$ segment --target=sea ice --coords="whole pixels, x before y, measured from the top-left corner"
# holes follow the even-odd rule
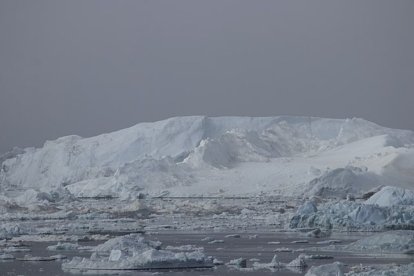
[[[130,269],[134,270],[139,269],[157,269],[190,268],[200,268],[213,266],[212,260],[207,258],[201,251],[187,252],[179,252],[175,253],[171,251],[160,249],[161,243],[148,240],[139,234],[131,234],[109,240],[103,244],[96,247],[93,253],[89,259],[76,257],[70,261],[62,264],[62,269],[66,270],[77,269],[102,270]]]

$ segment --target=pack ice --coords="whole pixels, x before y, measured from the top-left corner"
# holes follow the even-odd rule
[[[0,182],[2,206],[15,204],[32,208],[36,203],[42,205],[63,200],[71,200],[75,197],[114,197],[122,199],[135,199],[141,195],[212,196],[257,195],[261,193],[294,196],[317,196],[343,198],[350,194],[357,197],[362,193],[381,185],[410,188],[414,180],[413,166],[414,162],[414,135],[412,131],[389,129],[361,119],[330,119],[307,117],[215,117],[192,116],[174,118],[152,123],[141,123],[123,130],[88,138],[69,136],[46,142],[42,148],[14,149],[0,157]],[[382,199],[376,202],[379,206],[386,201]]]

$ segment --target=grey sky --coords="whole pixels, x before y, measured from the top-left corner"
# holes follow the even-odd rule
[[[239,115],[260,116],[283,115],[308,115],[339,118],[350,117],[361,117],[389,127],[414,129],[414,0],[291,1],[192,0],[184,1],[114,1],[0,0],[0,153],[14,146],[39,146],[46,140],[69,134],[88,136],[123,128],[144,121],[152,121],[178,115]]]

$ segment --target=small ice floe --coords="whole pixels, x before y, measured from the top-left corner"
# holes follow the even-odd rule
[[[216,258],[214,258],[213,260],[213,264],[216,266],[225,264],[224,263],[224,262],[219,260]]]
[[[280,247],[282,248],[277,248],[272,251],[276,252],[293,252],[293,249],[284,247]]]
[[[30,248],[24,247],[15,246],[11,246],[9,247],[3,248],[2,251],[6,253],[25,252],[30,252],[31,250]]]
[[[305,276],[344,276],[344,266],[342,263],[338,262],[334,262],[334,263],[317,266],[312,266],[308,271]]]
[[[211,241],[207,242],[210,244],[224,243],[224,240],[213,240]]]
[[[4,253],[5,254],[0,254],[0,260],[12,260],[16,258],[13,256],[14,255]]]
[[[303,269],[307,267],[307,265],[305,261],[304,260],[304,256],[300,255],[295,259],[288,263],[284,263],[278,260],[278,259],[277,255],[274,255],[270,263],[259,263],[257,262],[253,263],[253,267],[255,270],[262,269],[268,269],[272,271],[283,269],[287,268],[287,269],[301,272]]]
[[[293,260],[286,265],[288,267],[292,267],[303,268],[307,267],[307,265],[305,261],[305,256],[302,254],[300,254],[297,258]]]
[[[294,241],[290,242],[293,244],[306,244],[310,242],[307,240],[296,240]]]
[[[272,245],[276,245],[280,244],[280,241],[270,241],[266,244]]]
[[[270,263],[263,263],[255,262],[254,261],[253,266],[256,270],[259,269],[270,269],[270,270],[283,268],[287,265],[279,261],[277,255],[274,255]]]
[[[321,238],[330,236],[331,233],[328,231],[323,231],[319,228],[317,228],[313,230],[306,233],[307,238],[308,237],[319,238]]]
[[[225,264],[228,266],[230,266],[240,268],[246,268],[247,266],[247,260],[244,258],[237,258],[239,259],[234,259],[229,261],[229,262]]]
[[[316,242],[317,244],[322,245],[329,245],[342,243],[342,240],[323,240],[325,241],[320,241]]]
[[[190,244],[189,245],[173,246],[166,246],[165,250],[178,251],[202,251],[205,249],[202,247],[198,247],[194,245],[190,245]]]
[[[79,249],[79,245],[74,243],[65,243],[57,242],[59,243],[55,245],[51,245],[47,247],[47,250],[54,251],[71,251]]]
[[[17,260],[24,261],[31,261],[35,262],[40,261],[50,261],[61,260],[66,258],[66,256],[62,255],[56,255],[44,257],[42,256],[33,256],[28,254],[21,258],[17,258]]]
[[[75,257],[70,261],[62,264],[62,269],[66,271],[75,270],[134,270],[157,269],[199,268],[206,268],[213,267],[212,259],[205,256],[201,251],[185,252],[174,252],[167,250],[161,250],[161,242],[148,240],[140,234],[131,234],[111,239],[95,248],[90,258],[85,258]]]
[[[226,235],[225,238],[241,238],[241,235],[239,234],[228,234],[230,235]]]
[[[304,254],[302,255],[305,260],[313,259],[313,260],[317,259],[319,260],[332,259],[335,257],[328,255],[318,255],[320,254],[314,255],[310,255]]]
[[[210,237],[206,236],[208,237],[206,237],[200,240],[203,241],[209,242],[214,240],[214,238]]]

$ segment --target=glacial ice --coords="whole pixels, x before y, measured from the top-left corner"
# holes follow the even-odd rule
[[[387,186],[382,188],[379,192],[376,193],[366,201],[366,204],[370,204],[377,205],[383,207],[389,207],[403,205],[414,205],[414,191],[397,187]]]
[[[93,239],[95,234],[104,239],[110,234],[166,230],[223,230],[276,228],[294,231],[299,228],[309,239],[326,237],[333,231],[379,231],[399,229],[414,229],[414,198],[412,188],[414,181],[414,132],[386,128],[364,120],[355,118],[346,120],[288,116],[260,118],[240,117],[216,117],[191,116],[171,118],[160,122],[142,123],[123,130],[88,138],[69,136],[46,142],[41,148],[14,149],[0,157],[0,239],[46,240],[61,242],[56,248],[72,248],[64,242],[75,242],[82,238]],[[75,258],[63,264],[62,268],[115,269],[167,268],[210,266],[212,261],[203,255],[202,250],[187,246],[161,248],[161,244],[149,241],[137,234],[112,239],[95,248],[90,258]],[[413,251],[410,244],[407,248],[398,247],[390,251],[409,253]],[[378,239],[372,241],[384,252],[390,249]],[[400,240],[412,244],[406,235],[392,241],[397,244]],[[205,242],[225,242],[215,236]],[[376,247],[364,244],[354,250]],[[249,234],[248,238],[258,238],[257,234]],[[230,236],[226,236],[226,242],[231,242]],[[8,247],[13,251],[20,248]],[[279,248],[280,251],[293,249]]]
[[[384,207],[363,203],[344,201],[330,201],[332,202],[323,203],[317,206],[317,211],[312,213],[302,212],[300,207],[296,214],[292,218],[290,224],[290,228],[317,228],[343,230],[372,230],[409,229],[414,227],[414,206],[404,206]]]
[[[156,195],[165,192],[178,196],[196,195],[213,195],[220,191],[227,195],[255,194],[277,190],[288,195],[297,195],[307,185],[309,193],[341,197],[345,194],[369,188],[377,182],[394,183],[399,180],[405,186],[413,175],[405,173],[402,179],[396,172],[405,168],[407,161],[413,159],[414,154],[408,150],[414,145],[414,132],[385,128],[361,119],[349,119],[345,120],[287,116],[259,118],[239,117],[211,117],[194,116],[173,118],[153,123],[144,123],[119,131],[88,138],[69,136],[46,142],[41,149],[29,148],[22,150],[15,150],[1,157],[0,181],[1,193],[16,200],[23,206],[26,198],[30,201],[37,200],[46,204],[60,198],[60,194],[68,191],[76,197],[114,197],[124,199],[135,199],[142,194]],[[235,179],[233,175],[243,172],[243,177]],[[404,156],[404,162],[398,161],[400,156]],[[22,193],[26,188],[34,191]],[[250,185],[255,178],[257,185]]]

